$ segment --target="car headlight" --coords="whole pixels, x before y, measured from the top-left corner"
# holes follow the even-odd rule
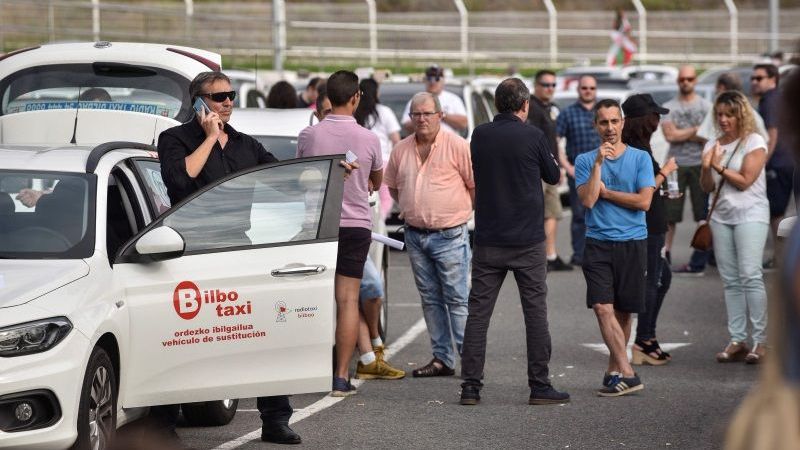
[[[32,354],[46,351],[58,344],[72,329],[72,323],[65,317],[54,317],[0,328],[0,357],[11,357]]]

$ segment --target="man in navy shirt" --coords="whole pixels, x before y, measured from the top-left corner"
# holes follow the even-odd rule
[[[578,89],[578,101],[566,108],[557,118],[556,129],[558,136],[566,139],[566,159],[562,159],[562,163],[568,176],[568,182],[570,193],[570,202],[572,211],[571,226],[571,237],[573,254],[570,262],[575,265],[581,265],[583,260],[585,232],[585,209],[578,197],[575,181],[574,164],[578,155],[596,149],[600,144],[600,139],[593,125],[593,114],[592,110],[596,102],[597,86],[595,78],[589,75],[585,75],[579,78]]]
[[[546,292],[546,261],[542,181],[552,185],[560,179],[560,170],[548,147],[545,135],[538,129],[525,123],[529,108],[530,91],[518,78],[508,78],[499,85],[495,93],[495,104],[499,113],[492,122],[480,125],[474,130],[470,144],[475,185],[475,241],[472,263],[472,281],[462,355],[462,390],[460,404],[473,406],[479,402],[484,368],[488,326],[500,288],[509,270],[513,272],[518,285],[525,323],[528,354],[528,382],[530,389],[529,404],[537,405],[569,402],[569,394],[555,390],[549,380],[548,371],[551,349],[551,343],[547,320]]]
[[[645,212],[649,209],[655,187],[655,183],[650,156],[644,151],[627,146],[621,139],[624,122],[619,103],[614,100],[607,99],[599,101],[594,109],[594,124],[603,142],[598,149],[579,155],[575,165],[575,181],[581,202],[586,208],[586,241],[583,270],[587,286],[587,306],[593,309],[597,317],[603,339],[610,352],[608,371],[603,381],[604,387],[597,393],[601,396],[620,396],[643,389],[643,385],[628,361],[626,346],[631,330],[631,314],[643,312],[646,285],[647,231]]]

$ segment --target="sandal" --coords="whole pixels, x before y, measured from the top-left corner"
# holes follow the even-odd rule
[[[631,364],[636,365],[641,365],[645,364],[655,366],[667,364],[669,360],[660,350],[656,342],[652,339],[649,343],[643,340],[636,339],[635,344],[632,350],[632,355]]]
[[[756,343],[751,351],[746,355],[745,360],[746,364],[759,364],[765,356],[766,352],[766,347],[760,343]]]
[[[716,354],[716,360],[721,363],[744,361],[748,355],[749,349],[745,343],[737,342],[734,341],[729,343],[723,351]]]
[[[656,340],[655,338],[651,340],[651,342],[657,349],[656,351],[659,355],[663,355],[664,359],[671,360],[671,354],[661,349],[657,339]]]

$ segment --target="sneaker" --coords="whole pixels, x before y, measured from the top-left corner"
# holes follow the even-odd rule
[[[377,359],[369,364],[365,365],[358,361],[355,378],[368,380],[371,379],[393,380],[405,378],[405,372],[389,365],[388,363],[381,359]]]
[[[616,383],[621,376],[621,373],[617,372],[606,372],[604,375],[603,379],[602,386],[607,387],[612,385]]]
[[[547,387],[532,388],[528,404],[531,405],[562,404],[570,402],[570,395],[567,393],[558,391],[550,385],[546,386]]]
[[[723,351],[716,354],[716,360],[721,363],[745,361],[745,359],[750,351],[745,343],[737,342],[733,341],[728,344]]]
[[[672,268],[672,273],[679,276],[696,277],[700,277],[704,276],[704,270],[700,270],[694,269],[687,264]]]
[[[616,397],[626,395],[643,389],[644,387],[638,375],[634,374],[634,377],[626,377],[620,376],[616,377],[612,377],[615,382],[609,386],[604,387],[598,391],[598,395],[602,397]]]
[[[480,401],[480,387],[476,385],[472,384],[467,384],[462,384],[462,389],[460,399],[460,405],[477,405]]]
[[[346,397],[357,394],[356,388],[351,384],[349,380],[344,378],[334,377],[333,380],[333,386],[332,390],[330,394],[333,397]]]
[[[556,271],[573,271],[573,266],[569,264],[564,262],[559,256],[556,256],[556,259],[547,261],[547,272]]]
[[[375,353],[376,359],[380,361],[384,361],[385,346],[383,345],[379,345],[381,346],[373,346],[373,352]]]
[[[765,345],[760,343],[756,343],[750,352],[746,355],[745,360],[746,364],[759,364],[766,355],[766,351],[767,349]]]

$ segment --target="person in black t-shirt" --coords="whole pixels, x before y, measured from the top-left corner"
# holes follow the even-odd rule
[[[523,82],[516,78],[508,78],[499,85],[495,93],[495,104],[499,113],[492,122],[480,125],[474,130],[470,146],[476,186],[475,199],[475,243],[472,262],[472,281],[462,354],[462,390],[460,404],[473,406],[479,402],[484,368],[488,326],[502,283],[508,271],[513,272],[518,285],[525,320],[528,355],[528,382],[530,389],[529,404],[556,404],[569,402],[569,394],[557,391],[551,384],[548,376],[551,345],[547,319],[546,294],[546,265],[542,181],[555,185],[560,179],[560,170],[546,143],[544,135],[540,130],[525,123],[529,110],[530,92]]]
[[[647,244],[647,273],[645,297],[645,312],[639,314],[635,341],[632,351],[632,364],[662,365],[668,363],[672,356],[660,349],[655,333],[657,317],[671,282],[671,272],[668,264],[661,254],[664,245],[667,228],[664,199],[661,189],[656,189],[646,216],[648,233]],[[651,155],[656,186],[661,186],[666,180],[667,176],[678,168],[674,157],[670,158],[662,168],[653,157],[650,140],[659,123],[660,115],[669,113],[668,109],[658,106],[649,94],[637,94],[628,98],[622,105],[625,121],[622,133],[622,141],[631,146],[645,151]]]

